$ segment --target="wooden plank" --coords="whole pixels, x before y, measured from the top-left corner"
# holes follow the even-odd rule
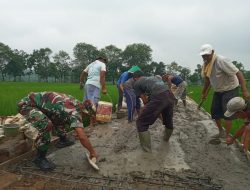
[[[19,156],[15,157],[0,164],[0,169],[5,169],[14,164],[19,163],[25,159],[31,159],[36,153],[36,149],[33,148],[33,149]],[[53,145],[54,145],[59,141],[59,137],[53,136],[52,135],[52,139],[50,144]],[[67,135],[68,137],[74,134],[74,130],[67,133]]]
[[[36,150],[34,147],[33,149],[23,154],[13,158],[4,162],[0,164],[0,169],[4,169],[9,167],[10,166],[14,164],[16,164],[20,162],[25,159],[30,159],[36,154]],[[60,139],[58,137],[54,137],[51,142],[52,146],[53,145]]]
[[[1,170],[0,171],[0,189],[2,189],[6,188],[17,181],[18,181],[19,175],[18,175],[8,172]]]

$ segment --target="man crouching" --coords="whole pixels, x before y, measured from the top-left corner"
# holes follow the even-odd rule
[[[37,129],[39,133],[35,140],[35,146],[37,150],[37,156],[33,161],[37,167],[38,167],[42,170],[52,170],[56,168],[54,163],[46,159],[46,155],[48,150],[51,138],[50,132],[54,129],[59,137],[59,141],[56,147],[62,148],[74,144],[74,142],[70,141],[66,138],[65,126],[68,125],[75,130],[77,134],[82,145],[89,151],[91,159],[97,156],[96,153],[86,135],[84,131],[82,120],[86,115],[92,115],[96,112],[91,101],[87,100],[83,103],[77,100],[73,97],[69,95],[64,94],[55,92],[32,92],[22,99],[18,104],[18,112],[23,115],[26,119],[28,121]]]

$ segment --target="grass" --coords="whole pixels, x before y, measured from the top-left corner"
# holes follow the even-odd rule
[[[62,83],[37,83],[17,82],[0,82],[0,116],[4,116],[15,115],[17,114],[17,103],[25,96],[29,93],[32,92],[53,91],[72,95],[73,96],[79,100],[83,100],[83,91],[79,89],[79,84],[66,83],[60,84]],[[107,85],[108,95],[103,95],[101,96],[101,100],[110,102],[111,101],[112,101],[114,106],[117,101],[117,90],[115,85]]]

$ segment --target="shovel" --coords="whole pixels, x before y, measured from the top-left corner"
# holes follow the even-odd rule
[[[203,98],[200,102],[197,107],[197,110],[201,110],[200,109],[204,102],[205,102],[206,98]],[[211,86],[210,84],[206,90],[205,96],[206,95],[205,97],[207,97],[208,94],[211,87]]]
[[[201,106],[202,106],[206,99],[202,99],[198,105],[197,108],[197,110],[200,110]]]

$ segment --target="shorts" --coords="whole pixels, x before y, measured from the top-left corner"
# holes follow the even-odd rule
[[[100,88],[97,87],[93,85],[89,84],[85,84],[85,89],[84,87],[85,93],[84,100],[88,100],[87,99],[92,101],[95,105],[97,105],[99,100],[100,100]]]
[[[225,111],[226,113],[227,108],[227,104],[229,100],[235,97],[239,96],[239,87],[235,87],[237,88],[228,91],[222,92],[215,92],[213,96],[212,104],[211,109],[211,115],[212,119],[216,119],[215,120],[220,119],[231,120],[235,118],[233,116],[228,118],[224,116]]]
[[[186,93],[187,83],[188,82],[184,81],[180,83],[177,88],[175,92],[174,93],[175,98],[178,100],[178,99],[185,100],[186,100]]]

